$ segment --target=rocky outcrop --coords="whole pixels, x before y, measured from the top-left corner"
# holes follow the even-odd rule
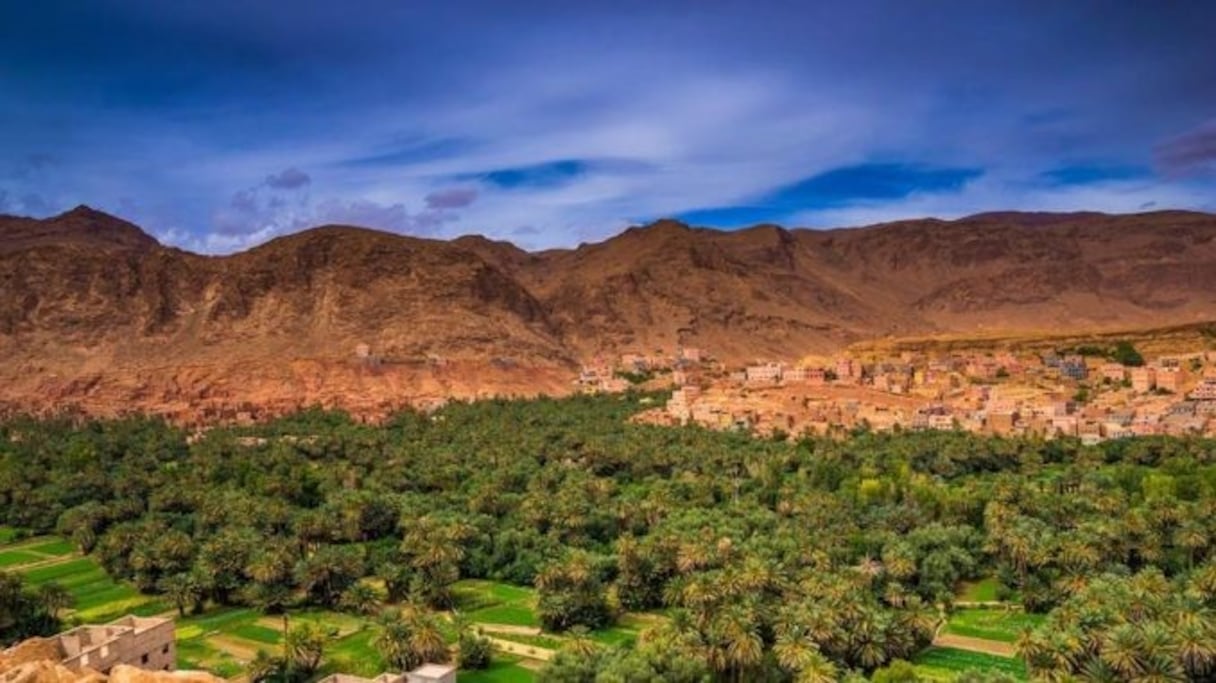
[[[90,670],[74,671],[48,660],[39,660],[18,665],[9,669],[0,668],[0,674],[4,683],[223,683],[224,679],[215,676],[209,673],[197,671],[149,671],[126,665],[117,665],[106,675]]]

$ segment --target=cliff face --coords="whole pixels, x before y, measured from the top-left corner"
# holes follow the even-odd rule
[[[15,409],[49,410],[68,406],[106,415],[129,410],[167,412],[182,420],[234,417],[236,413],[276,412],[319,403],[375,414],[422,399],[564,391],[574,362],[550,328],[542,306],[524,287],[472,252],[447,243],[412,239],[354,228],[327,227],[280,239],[233,257],[208,258],[163,247],[128,224],[83,208],[46,221],[0,220],[0,236],[9,248],[0,252],[0,401]],[[144,239],[130,239],[132,229]]]
[[[529,253],[507,244],[470,236],[451,242],[416,239],[350,227],[319,227],[233,256],[205,257],[162,246],[134,225],[83,207],[47,220],[0,217],[0,403],[11,409],[42,411],[72,407],[105,415],[128,410],[166,412],[181,420],[203,420],[323,403],[374,416],[407,403],[451,397],[567,392],[578,362],[595,354],[695,345],[729,361],[800,356],[878,337],[940,333],[1064,331],[1168,325],[1216,319],[1216,216],[1176,211],[1115,217],[1099,214],[986,214],[956,221],[917,220],[849,230],[813,231],[764,226],[733,232],[695,229],[667,220],[576,249]]]

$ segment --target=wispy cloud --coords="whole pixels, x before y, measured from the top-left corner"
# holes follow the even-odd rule
[[[289,168],[277,174],[272,174],[266,177],[265,184],[269,188],[277,190],[292,190],[301,188],[311,183],[311,177],[307,174],[295,168]]]
[[[1157,148],[1156,159],[1164,172],[1174,175],[1191,175],[1203,173],[1216,173],[1216,118],[1167,141]]]

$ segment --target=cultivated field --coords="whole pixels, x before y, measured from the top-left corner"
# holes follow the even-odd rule
[[[1024,664],[1019,660],[952,648],[934,647],[929,648],[914,659],[917,671],[922,677],[946,681],[951,680],[960,673],[969,670],[999,671],[1010,674],[1020,679],[1027,679]]]
[[[74,600],[74,607],[65,613],[66,619],[92,623],[103,622],[132,613],[144,616],[165,612],[168,608],[161,599],[140,594],[134,587],[113,581],[92,558],[81,557],[66,540],[54,537],[43,537],[14,541],[15,532],[6,529],[0,538],[8,538],[9,542],[0,545],[0,569],[20,573],[30,584],[37,585],[54,582],[68,589]]]
[[[460,672],[464,683],[530,683],[542,663],[570,641],[568,636],[542,632],[536,612],[535,590],[486,580],[462,580],[455,585],[456,615],[473,624],[494,640],[499,650],[490,669]],[[15,540],[20,535],[8,528],[0,528],[0,570],[19,572],[34,586],[54,581],[68,589],[77,602],[66,618],[96,624],[130,613],[143,615],[178,614],[161,598],[140,594],[134,587],[112,580],[92,558],[80,556],[68,541],[53,536]],[[281,616],[268,616],[247,607],[217,607],[176,620],[180,669],[205,669],[225,677],[239,676],[260,649],[276,655],[283,646],[284,621]],[[373,619],[311,608],[288,614],[288,623],[313,622],[334,630],[334,636],[326,651],[323,673],[341,672],[374,676],[386,668],[372,641],[376,633]],[[1022,629],[1040,624],[1043,618],[1011,608],[964,608],[953,613],[942,633],[981,639],[1005,645],[1014,641]],[[966,669],[1001,670],[1025,679],[1025,668],[1019,660],[950,647],[932,647],[914,660],[919,674],[931,680],[949,680]],[[589,633],[590,639],[605,645],[634,643],[641,631],[664,617],[652,614],[627,614],[616,626]],[[987,603],[995,599],[995,581],[981,581],[961,587],[959,600]],[[447,636],[452,643],[456,637],[455,628]]]
[[[225,677],[239,676],[260,649],[276,655],[283,646],[283,617],[267,616],[247,607],[213,607],[202,614],[179,617],[175,609],[159,597],[144,595],[130,585],[112,580],[93,558],[81,556],[68,541],[53,536],[17,540],[21,534],[9,527],[0,527],[0,570],[17,572],[35,586],[55,581],[68,589],[76,603],[64,616],[70,622],[101,623],[132,613],[145,616],[163,614],[177,618],[178,667],[184,669],[204,669]],[[310,621],[335,630],[335,637],[327,647],[322,673],[344,672],[374,677],[386,668],[372,643],[375,633],[373,620],[336,612],[311,609],[289,613],[289,625]],[[475,606],[471,614],[476,621],[491,624],[532,626],[539,625],[534,612],[535,591],[492,582],[464,581],[457,587],[463,603]],[[461,680],[470,683],[530,683],[541,661],[500,653],[486,671],[461,671]],[[504,640],[534,640],[533,646],[560,645],[562,641],[545,636],[509,635]],[[612,629],[595,635],[604,642],[621,641],[635,634],[628,629]],[[454,643],[456,636],[454,628],[447,638]]]
[[[1024,629],[1032,629],[1042,624],[1044,616],[1035,614],[1030,614],[1014,609],[995,607],[996,608],[961,609],[952,614],[945,629],[945,633],[1013,644]]]

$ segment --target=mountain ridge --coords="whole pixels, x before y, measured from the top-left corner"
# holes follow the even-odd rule
[[[418,400],[568,392],[578,365],[592,358],[694,345],[731,364],[832,352],[854,342],[877,338],[1044,329],[1074,330],[1161,326],[1216,319],[1216,216],[1194,212],[1164,211],[1125,215],[993,212],[956,220],[917,219],[849,229],[814,230],[762,225],[736,231],[691,227],[670,219],[636,227],[597,243],[535,252],[477,235],[445,240],[411,237],[354,226],[322,225],[233,254],[208,257],[164,245],[133,224],[84,206],[46,220],[0,217],[0,406],[38,412],[69,405],[93,414],[129,409],[179,415],[273,412],[318,402],[374,416]]]

